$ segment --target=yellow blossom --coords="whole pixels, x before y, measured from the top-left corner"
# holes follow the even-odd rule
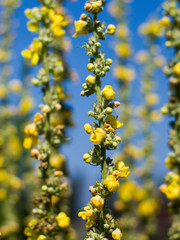
[[[87,26],[87,22],[82,20],[79,20],[74,22],[75,26],[76,32],[73,36],[73,37],[77,37],[85,34],[86,36],[88,33]]]
[[[126,167],[123,161],[119,161],[116,165],[118,172],[119,170],[120,175],[118,175],[122,178],[125,178],[129,176],[130,175],[130,171],[129,170],[128,172],[129,168],[127,165]]]
[[[167,16],[163,16],[161,20],[159,21],[160,27],[165,28],[169,26],[171,22],[170,18]]]
[[[166,162],[166,167],[169,169],[174,169],[174,168],[176,164],[176,159],[172,157],[168,157],[167,159],[166,157],[165,164]]]
[[[98,195],[97,195],[93,197],[92,196],[91,201],[92,205],[98,209],[100,212],[104,204],[104,199],[103,199]]]
[[[116,117],[112,115],[108,115],[106,119],[105,118],[105,122],[110,124],[112,127],[112,128],[117,129],[123,126],[124,124],[119,121],[119,119],[118,121]]]
[[[87,124],[84,125],[84,130],[85,128],[86,133],[90,134],[91,133],[93,129],[91,125],[87,123]]]
[[[91,85],[93,85],[95,83],[96,77],[95,77],[91,75],[90,75],[86,78],[86,82]]]
[[[102,1],[94,1],[96,2],[92,2],[92,9],[95,10],[99,10],[102,5]]]
[[[55,154],[54,156],[53,154],[50,158],[50,165],[56,169],[57,170],[61,170],[63,167],[65,162],[65,158],[64,155],[60,154]]]
[[[39,62],[40,56],[42,53],[42,51],[43,45],[41,41],[38,41],[38,39],[34,39],[33,43],[30,45],[29,49],[22,51],[22,56],[27,59],[31,59],[31,63],[33,66],[38,64]]]
[[[56,220],[58,222],[58,226],[62,228],[66,228],[69,227],[70,223],[70,218],[63,212],[61,212],[57,215]]]
[[[141,216],[147,217],[152,215],[156,213],[158,209],[158,205],[157,200],[153,199],[149,199],[144,201],[143,201],[139,204],[138,209],[138,211]]]
[[[97,129],[91,132],[91,134],[90,139],[92,143],[97,144],[97,145],[101,143],[106,134],[105,133],[103,130],[104,129],[98,128]]]
[[[32,124],[27,125],[24,130],[25,134],[24,144],[23,142],[23,144],[24,148],[28,149],[33,147],[37,144],[38,140],[38,134],[36,126],[33,122]]]
[[[114,75],[116,78],[126,82],[130,82],[134,80],[135,76],[135,71],[132,69],[122,66],[118,65],[120,66],[116,66],[114,69]]]
[[[175,181],[172,182],[172,183],[165,188],[164,186],[164,189],[162,187],[161,190],[162,192],[164,192],[166,196],[169,200],[174,201],[180,198],[180,185]],[[164,190],[162,191],[162,190],[162,189]]]
[[[135,182],[131,181],[129,181],[121,183],[119,191],[119,195],[120,199],[124,202],[130,202],[134,197],[134,195],[137,189],[137,186]]]
[[[29,31],[34,32],[38,32],[40,28],[39,25],[39,23],[38,22],[34,22],[30,21],[27,23],[27,27]]]
[[[101,93],[102,93],[102,94],[106,99],[106,100],[110,101],[114,99],[115,97],[115,93],[112,87],[113,86],[107,85],[103,88],[103,89]]]
[[[40,236],[36,239],[39,240],[46,240],[47,239],[45,235],[38,235]]]
[[[69,21],[65,20],[63,16],[59,14],[52,14],[51,18],[52,22],[51,26],[51,30],[54,36],[60,38],[64,36],[65,34],[65,30],[61,27],[63,27],[67,26],[68,22]]]
[[[115,50],[118,56],[126,58],[130,56],[131,55],[131,51],[130,46],[126,43],[118,43],[115,48]]]
[[[112,233],[112,238],[115,240],[121,240],[122,236],[122,234],[120,230],[121,229],[116,228],[118,229],[115,229]]]
[[[174,71],[177,76],[180,76],[180,62],[179,62],[177,63],[176,63],[174,67]]]
[[[140,28],[140,33],[144,35],[150,35],[159,36],[160,32],[161,28],[160,30],[160,26],[159,24],[156,20],[152,20],[152,21],[141,25]]]
[[[28,96],[27,96],[23,98],[22,99],[19,106],[20,108],[20,112],[24,115],[30,112],[32,109],[34,105],[34,102],[32,98]]]
[[[110,192],[115,191],[117,191],[119,188],[119,183],[117,179],[112,175],[111,175],[107,176],[107,177],[104,181],[104,185],[107,187]]]
[[[43,119],[43,115],[42,114],[38,112],[39,113],[36,113],[34,117],[34,121],[35,123],[41,121]]]

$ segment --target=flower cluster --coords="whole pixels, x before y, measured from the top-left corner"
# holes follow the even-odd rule
[[[29,203],[28,199],[29,191],[28,182],[24,180],[25,174],[29,174],[29,180],[31,177],[32,164],[29,164],[28,158],[24,161],[26,154],[22,148],[21,142],[22,140],[22,133],[21,129],[23,124],[28,118],[29,113],[32,108],[32,101],[26,88],[20,81],[16,79],[12,79],[12,70],[14,70],[12,64],[12,48],[14,37],[15,26],[14,22],[14,13],[19,4],[19,0],[4,0],[6,1],[1,1],[0,10],[2,18],[2,22],[0,28],[0,38],[1,42],[0,49],[0,69],[1,73],[0,78],[0,112],[1,110],[0,121],[1,125],[0,130],[1,135],[0,140],[0,206],[1,218],[0,231],[3,239],[7,239],[18,238],[23,235],[24,224],[22,218],[27,218]],[[14,99],[16,99],[16,106],[14,103]]]
[[[179,208],[180,204],[180,159],[179,150],[180,146],[179,133],[179,121],[180,113],[179,104],[180,100],[179,91],[179,78],[180,74],[179,69],[180,64],[179,59],[180,48],[179,41],[179,28],[178,24],[179,20],[179,2],[176,0],[170,0],[164,2],[163,6],[164,10],[164,15],[160,21],[160,24],[165,30],[166,41],[165,46],[174,50],[174,55],[165,67],[164,70],[165,74],[169,77],[169,99],[167,105],[163,106],[161,110],[162,114],[171,116],[171,120],[170,124],[171,128],[169,132],[169,146],[171,150],[167,157],[165,161],[167,168],[171,171],[166,174],[165,180],[165,184],[161,185],[160,189],[162,193],[164,193],[170,202],[170,206],[173,217],[173,221],[172,226],[169,231],[169,239],[174,240],[180,238],[180,226],[179,222],[180,212]]]
[[[68,179],[65,173],[66,165],[66,160],[64,155],[57,152],[62,142],[66,141],[65,130],[65,126],[72,126],[70,109],[66,106],[65,101],[67,98],[63,85],[63,81],[69,77],[69,72],[64,58],[65,42],[65,28],[68,24],[68,18],[63,7],[57,0],[40,0],[40,7],[26,10],[25,13],[29,20],[27,24],[29,31],[35,32],[36,36],[28,49],[22,51],[22,56],[29,61],[32,66],[41,65],[36,77],[32,79],[32,83],[36,86],[40,86],[43,94],[43,103],[39,105],[40,111],[35,114],[33,123],[28,124],[24,130],[25,136],[23,146],[27,149],[31,149],[31,157],[37,159],[40,165],[38,174],[40,178],[41,190],[39,194],[35,196],[33,201],[34,207],[32,211],[35,217],[30,221],[25,229],[25,235],[30,239],[35,239],[42,240],[54,238],[58,236],[68,239],[73,239],[74,231],[70,226],[71,221],[69,216],[68,200],[70,192],[70,187]]]
[[[112,238],[116,240],[121,240],[122,234],[119,228],[118,223],[114,218],[110,209],[108,209],[106,202],[113,194],[113,192],[119,190],[119,178],[126,178],[130,174],[129,167],[125,165],[123,161],[120,161],[119,164],[115,165],[112,158],[106,156],[106,151],[117,148],[121,141],[121,138],[116,135],[116,130],[124,125],[113,114],[113,109],[118,107],[121,104],[117,101],[115,101],[115,93],[111,85],[105,85],[101,91],[101,86],[102,82],[101,77],[104,77],[109,70],[112,60],[105,57],[105,55],[100,49],[101,45],[100,40],[105,40],[107,34],[114,35],[116,27],[110,23],[107,27],[105,23],[98,19],[98,14],[102,11],[105,4],[105,0],[92,0],[85,3],[84,9],[93,15],[83,13],[78,21],[75,21],[76,32],[74,38],[83,34],[94,33],[84,45],[88,56],[90,56],[87,68],[91,74],[86,78],[86,82],[82,86],[84,90],[81,92],[81,96],[89,96],[95,93],[98,101],[93,103],[93,110],[88,112],[89,117],[93,117],[95,120],[92,124],[86,123],[84,126],[86,133],[90,135],[90,140],[94,145],[93,149],[89,150],[83,157],[84,161],[94,166],[101,165],[101,169],[102,173],[101,182],[97,181],[94,186],[90,186],[89,190],[92,195],[91,199],[81,212],[79,212],[79,216],[84,220],[86,220],[87,235],[85,239],[92,240],[107,239],[108,234],[111,234]]]

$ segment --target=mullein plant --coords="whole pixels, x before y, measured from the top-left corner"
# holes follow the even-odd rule
[[[70,225],[71,220],[69,216],[69,210],[67,207],[67,198],[70,192],[70,185],[65,170],[65,157],[58,152],[59,148],[67,139],[65,135],[65,126],[72,125],[71,120],[71,113],[69,108],[65,105],[64,101],[68,97],[63,88],[63,81],[68,77],[68,70],[64,58],[63,50],[62,46],[66,46],[64,37],[66,33],[65,27],[69,24],[68,18],[65,14],[60,1],[52,0],[40,0],[40,6],[32,9],[27,9],[25,13],[29,20],[27,24],[29,31],[34,32],[36,36],[28,49],[22,51],[23,57],[29,60],[32,66],[40,65],[40,68],[36,77],[31,80],[33,84],[41,88],[43,96],[43,103],[39,105],[40,111],[35,114],[33,123],[28,124],[25,128],[24,148],[31,149],[31,157],[37,159],[39,163],[38,174],[40,181],[40,189],[39,193],[35,195],[33,201],[34,207],[32,211],[34,216],[29,222],[25,230],[25,234],[28,240],[33,239],[43,240],[48,239],[74,239],[74,232]]]
[[[145,105],[141,109],[141,120],[143,124],[143,139],[145,139],[144,146],[141,148],[134,145],[133,137],[136,131],[133,126],[134,126],[135,116],[132,116],[132,107],[130,101],[131,96],[130,85],[135,76],[135,72],[131,69],[127,68],[127,64],[130,56],[131,56],[131,49],[128,43],[128,28],[125,23],[125,14],[127,11],[126,1],[120,0],[114,3],[111,7],[111,12],[116,16],[120,23],[117,33],[118,43],[115,49],[119,58],[119,63],[122,65],[118,65],[115,69],[115,75],[120,81],[120,89],[123,90],[121,96],[121,104],[124,109],[121,114],[123,122],[128,122],[128,126],[123,132],[123,151],[117,154],[117,159],[125,160],[134,170],[134,175],[132,174],[130,179],[126,179],[121,185],[119,190],[118,199],[114,204],[115,209],[120,212],[121,216],[119,221],[122,229],[124,232],[124,237],[127,239],[149,239],[149,237],[155,234],[156,221],[154,221],[154,215],[156,215],[158,208],[158,201],[157,197],[152,198],[152,193],[156,196],[156,192],[152,189],[154,187],[151,174],[152,172],[152,166],[149,162],[149,159],[152,158],[151,153],[152,150],[148,144],[154,145],[154,142],[146,138],[151,132],[150,128],[152,121],[159,121],[159,115],[157,111],[154,111],[154,105],[157,101],[157,95],[152,92],[154,86],[152,81],[156,68],[161,66],[163,62],[163,58],[154,52],[155,43],[159,35],[160,29],[157,22],[153,21],[142,26],[143,35],[146,35],[148,46],[150,49],[151,54],[141,51],[138,55],[138,60],[146,64],[144,65],[145,71],[142,80],[142,88]],[[137,165],[137,160],[143,159],[148,161],[139,169]],[[139,177],[143,180],[143,184],[139,184]],[[136,176],[138,172],[141,172],[140,176]],[[151,37],[153,41],[149,41]],[[149,208],[149,212],[145,210]]]
[[[119,178],[125,178],[130,174],[129,167],[125,165],[123,161],[118,162],[116,166],[111,158],[107,156],[107,150],[112,150],[117,148],[121,141],[120,137],[116,135],[116,130],[124,125],[113,114],[113,109],[118,107],[121,104],[115,100],[115,93],[111,85],[106,85],[101,91],[101,86],[102,82],[101,78],[106,76],[106,73],[110,70],[110,66],[113,61],[109,58],[105,58],[105,54],[100,50],[101,44],[100,40],[105,40],[107,35],[115,35],[115,25],[109,24],[108,26],[98,18],[98,14],[103,11],[103,9],[106,3],[104,0],[92,0],[85,3],[84,8],[88,14],[82,13],[79,20],[75,22],[76,33],[72,36],[77,37],[83,35],[91,34],[87,43],[84,44],[87,54],[90,58],[87,67],[88,70],[91,74],[87,76],[86,81],[82,86],[84,90],[83,89],[80,96],[89,96],[95,94],[97,101],[93,103],[93,109],[88,112],[89,117],[91,117],[95,119],[91,124],[87,123],[84,126],[86,133],[90,135],[90,141],[94,144],[93,148],[84,154],[83,158],[85,162],[93,166],[101,165],[101,181],[96,181],[94,186],[90,186],[89,190],[92,194],[92,198],[78,215],[84,220],[87,221],[86,224],[87,234],[85,239],[92,240],[108,239],[111,237],[116,240],[120,240],[122,238],[122,234],[118,224],[107,204],[107,200],[113,196],[113,193],[119,189]]]
[[[21,144],[21,131],[18,126],[20,125],[22,120],[28,112],[24,112],[27,107],[24,101],[21,101],[22,85],[19,80],[13,80],[11,75],[13,70],[12,61],[12,56],[11,52],[14,38],[14,34],[15,25],[11,23],[14,21],[14,12],[19,5],[19,0],[6,0],[1,2],[0,10],[1,12],[0,47],[0,69],[1,73],[0,82],[0,107],[1,111],[0,120],[1,125],[0,130],[1,134],[0,153],[0,210],[1,214],[0,223],[0,232],[3,239],[20,239],[23,235],[23,223],[22,214],[17,210],[19,205],[22,205],[21,198],[20,197],[24,187],[21,179],[23,170],[21,167],[22,161],[24,166],[24,153]],[[15,96],[19,99],[19,104],[13,104],[13,100]],[[27,206],[25,200],[23,199],[23,208]]]
[[[160,25],[165,28],[166,44],[165,42],[166,47],[174,50],[171,60],[169,60],[167,65],[165,66],[164,71],[167,77],[169,77],[169,97],[168,102],[161,110],[162,114],[167,115],[171,117],[169,135],[169,139],[168,143],[171,150],[168,155],[165,161],[166,166],[169,170],[165,177],[165,183],[160,186],[161,191],[167,198],[169,202],[168,206],[170,212],[172,216],[172,224],[169,230],[168,235],[168,239],[173,240],[180,239],[180,157],[179,153],[180,145],[179,133],[180,129],[179,127],[180,111],[179,103],[180,103],[179,85],[180,73],[180,56],[179,33],[180,35],[179,26],[179,12],[180,10],[179,5],[179,1],[175,0],[170,0],[163,3],[164,15],[160,21]]]
[[[137,60],[143,64],[143,75],[141,81],[141,89],[143,97],[143,102],[142,106],[138,110],[138,114],[141,120],[142,128],[142,139],[143,143],[141,151],[141,164],[136,167],[137,175],[137,180],[140,184],[137,185],[139,190],[135,194],[135,200],[137,203],[137,212],[141,229],[142,238],[148,239],[152,239],[156,236],[160,236],[158,234],[157,217],[159,213],[160,207],[160,197],[157,190],[156,191],[157,187],[153,179],[153,169],[156,163],[155,150],[155,134],[153,131],[153,123],[156,123],[160,121],[160,114],[157,110],[157,104],[159,100],[158,96],[155,92],[156,83],[155,78],[158,68],[162,67],[164,63],[164,59],[162,55],[159,54],[159,50],[158,41],[161,35],[161,28],[157,19],[151,19],[149,22],[145,23],[140,26],[140,34],[144,37],[147,51],[141,51],[137,56]]]

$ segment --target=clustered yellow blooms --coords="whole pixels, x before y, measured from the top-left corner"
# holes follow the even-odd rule
[[[101,182],[97,181],[94,186],[90,186],[89,190],[93,196],[88,203],[83,209],[84,211],[79,212],[78,216],[87,221],[86,223],[87,235],[87,240],[106,239],[104,234],[109,233],[114,240],[120,240],[122,237],[122,233],[118,227],[118,223],[107,209],[106,201],[113,193],[119,189],[119,178],[126,178],[130,175],[129,167],[125,165],[122,160],[116,167],[112,159],[106,157],[106,150],[116,149],[122,139],[116,135],[116,130],[122,127],[123,123],[118,120],[113,114],[113,109],[118,107],[121,104],[115,100],[116,95],[112,85],[105,85],[101,91],[101,78],[105,76],[110,69],[112,62],[111,58],[106,59],[104,54],[99,49],[101,46],[99,39],[105,40],[107,34],[114,35],[117,28],[112,24],[107,25],[107,27],[98,19],[98,14],[102,11],[105,4],[105,0],[90,0],[85,3],[84,9],[89,13],[93,14],[94,18],[90,15],[83,13],[78,21],[75,21],[75,27],[76,33],[72,36],[76,37],[82,35],[86,35],[93,32],[95,35],[90,36],[87,43],[84,44],[88,56],[91,56],[87,65],[87,70],[92,73],[85,78],[86,82],[82,84],[83,90],[80,96],[88,96],[95,93],[96,95],[97,101],[93,103],[93,110],[88,112],[89,117],[93,117],[96,121],[91,124],[87,122],[84,126],[86,133],[90,135],[90,141],[94,144],[93,148],[83,155],[84,162],[94,165],[101,165],[101,169],[102,173]],[[125,56],[130,55],[128,46],[121,46],[119,52]],[[97,22],[92,19],[97,18]]]
[[[179,233],[180,225],[179,217],[180,195],[180,154],[179,156],[180,143],[179,136],[180,132],[179,128],[180,106],[179,89],[180,67],[180,63],[179,59],[180,49],[179,45],[176,47],[176,42],[178,41],[180,32],[179,27],[177,22],[179,17],[178,13],[180,9],[179,6],[179,1],[175,0],[169,0],[164,3],[163,8],[163,16],[159,22],[160,27],[164,30],[163,33],[166,38],[165,47],[172,49],[173,54],[166,64],[164,68],[164,72],[168,79],[169,85],[168,100],[167,104],[162,107],[161,112],[164,115],[168,115],[170,119],[169,139],[168,144],[170,148],[170,152],[165,160],[166,166],[169,170],[165,177],[165,183],[160,186],[160,190],[166,196],[169,201],[169,209],[172,216],[172,221],[171,226],[168,232],[168,238],[173,240],[180,238],[180,231]]]
[[[38,140],[38,132],[35,124],[34,123],[30,123],[32,124],[27,125],[24,130],[25,134],[24,144],[23,142],[23,144],[24,148],[29,149],[33,147],[37,144]]]
[[[63,85],[63,79],[69,77],[69,70],[64,60],[64,52],[63,45],[65,41],[64,37],[66,32],[64,28],[68,25],[69,22],[64,9],[57,0],[40,0],[40,6],[32,9],[27,9],[25,13],[29,20],[27,24],[28,30],[34,32],[36,36],[28,49],[22,51],[22,56],[26,59],[30,59],[32,67],[39,64],[39,69],[37,75],[32,79],[32,83],[36,86],[40,86],[43,93],[43,103],[39,105],[40,111],[35,114],[33,123],[28,124],[24,130],[25,136],[23,146],[27,149],[31,149],[31,157],[39,160],[39,177],[42,179],[39,194],[34,197],[34,207],[32,211],[35,217],[28,225],[25,230],[25,234],[29,240],[34,239],[43,240],[53,238],[53,239],[60,235],[64,238],[69,239],[72,231],[70,224],[71,221],[66,212],[64,206],[69,203],[65,199],[69,197],[70,191],[69,184],[66,177],[64,177],[66,160],[64,155],[57,153],[61,142],[65,142],[65,126],[71,125],[71,112],[64,102],[67,98]],[[27,97],[21,106],[22,112],[26,111],[30,104]],[[27,105],[25,110],[24,102]]]

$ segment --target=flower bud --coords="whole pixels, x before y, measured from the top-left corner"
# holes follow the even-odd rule
[[[92,5],[90,3],[86,3],[84,8],[89,14],[92,10]]]
[[[119,101],[115,101],[113,104],[115,108],[116,106],[116,108],[120,106],[120,102]]]
[[[114,35],[116,30],[116,28],[113,24],[109,24],[106,31],[107,31],[107,34],[112,35]]]
[[[93,129],[91,125],[87,123],[87,124],[84,125],[84,130],[85,128],[86,133],[90,134],[91,133]]]
[[[87,153],[83,155],[83,158],[86,163],[90,163],[91,161],[91,155],[90,155]]]
[[[113,111],[114,110],[110,107],[107,107],[106,110],[106,114],[111,114]]]
[[[87,66],[87,69],[90,71],[94,71],[94,65],[91,63],[90,62]]]
[[[89,84],[94,84],[96,79],[97,78],[91,75],[90,75],[86,78],[86,82]]]

